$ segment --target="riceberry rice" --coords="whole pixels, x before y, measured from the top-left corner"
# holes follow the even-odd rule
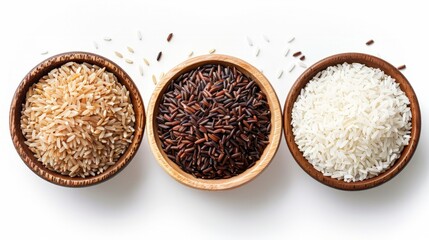
[[[293,53],[293,57],[297,57],[301,56],[302,52],[301,54],[301,51],[300,51]]]
[[[170,42],[173,36],[173,33],[170,33],[167,38],[167,42]]]
[[[402,65],[397,67],[398,70],[402,70],[406,69],[406,65]]]
[[[268,138],[271,128],[270,119],[271,115],[265,94],[261,90],[256,82],[235,68],[221,65],[204,65],[181,75],[172,81],[164,93],[160,102],[157,117],[157,130],[163,150],[170,160],[176,164],[184,171],[198,178],[209,179],[226,179],[240,174],[254,165],[260,158],[265,148],[270,143]]]
[[[369,46],[373,44],[374,44],[374,40],[372,38],[370,41],[369,39],[366,43],[367,46]]]

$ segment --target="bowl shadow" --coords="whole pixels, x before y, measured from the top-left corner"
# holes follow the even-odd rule
[[[144,157],[144,153],[150,151],[146,144],[142,144],[131,162],[119,173],[114,177],[105,182],[89,187],[77,189],[79,192],[81,200],[95,208],[106,211],[119,211],[125,208],[131,208],[136,204],[138,204],[138,200],[139,192],[143,187],[145,179],[148,173],[147,161]],[[142,142],[147,141],[144,138]]]
[[[379,186],[367,190],[352,192],[354,191],[344,191],[331,188],[332,197],[334,198],[341,199],[343,203],[352,206],[357,209],[367,212],[371,210],[377,211],[377,209],[391,206],[395,206],[409,201],[410,196],[416,195],[419,191],[424,191],[423,188],[428,180],[426,172],[429,166],[425,158],[423,145],[424,147],[427,143],[426,139],[421,139],[420,146],[416,150],[412,159],[407,165],[399,174],[389,181]]]
[[[269,205],[276,201],[282,199],[282,195],[286,194],[288,187],[291,183],[291,174],[287,172],[291,169],[290,165],[293,164],[291,155],[287,148],[284,140],[282,140],[277,153],[268,167],[256,178],[252,181],[244,185],[234,189],[213,192],[196,190],[198,197],[204,198],[204,201],[209,205],[217,205],[221,208],[227,208],[231,211],[254,211],[263,206]]]

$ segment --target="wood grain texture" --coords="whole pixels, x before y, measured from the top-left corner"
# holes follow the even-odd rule
[[[234,188],[242,185],[253,179],[265,169],[269,164],[277,151],[280,142],[282,130],[282,121],[280,105],[277,96],[269,82],[263,74],[258,70],[245,61],[226,55],[211,54],[197,57],[185,61],[168,72],[156,87],[151,97],[148,107],[148,140],[153,153],[158,162],[164,170],[176,180],[181,183],[194,188],[206,190],[222,190]],[[220,64],[228,66],[233,66],[249,77],[257,82],[261,89],[266,94],[271,113],[271,130],[269,138],[270,142],[255,165],[239,175],[228,179],[203,179],[197,178],[185,172],[178,166],[168,158],[162,149],[157,130],[157,126],[156,117],[158,113],[158,107],[162,96],[168,86],[171,82],[182,74],[204,64]]]
[[[417,146],[419,139],[421,127],[421,120],[419,104],[413,88],[403,74],[393,66],[387,62],[379,58],[370,55],[359,53],[344,53],[342,54],[334,55],[324,59],[316,63],[304,72],[297,80],[292,87],[287,97],[284,109],[284,127],[286,142],[293,156],[300,167],[312,177],[318,181],[328,186],[343,190],[361,190],[374,187],[386,182],[399,173],[406,165],[410,160]],[[412,114],[412,123],[411,138],[408,146],[406,146],[402,152],[401,157],[395,162],[393,166],[380,175],[367,180],[349,183],[329,177],[325,176],[317,170],[307,161],[299,150],[297,145],[294,140],[291,123],[291,114],[293,106],[302,88],[319,72],[330,66],[345,63],[343,62],[353,63],[355,62],[364,64],[370,67],[379,68],[396,80],[400,84],[400,88],[405,92],[410,101],[410,106]]]
[[[48,181],[62,186],[73,187],[81,187],[96,184],[104,181],[112,177],[125,167],[132,159],[136,153],[143,138],[145,123],[144,103],[136,86],[128,74],[123,71],[120,67],[113,62],[101,56],[95,54],[83,52],[69,52],[50,57],[39,64],[26,75],[19,85],[12,100],[10,109],[9,122],[10,132],[13,143],[18,153],[24,162],[31,170],[44,179]],[[31,151],[24,142],[25,138],[22,133],[20,125],[22,106],[25,101],[26,94],[30,87],[39,80],[51,70],[71,61],[79,63],[85,62],[103,67],[108,71],[113,73],[117,77],[118,81],[122,84],[129,90],[136,117],[134,137],[129,147],[116,163],[101,174],[91,177],[86,178],[65,176],[50,170],[43,166],[43,164],[36,159]]]

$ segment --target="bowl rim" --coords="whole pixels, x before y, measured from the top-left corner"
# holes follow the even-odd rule
[[[383,59],[368,54],[353,52],[334,54],[315,63],[300,75],[291,88],[286,99],[283,113],[284,123],[284,131],[287,145],[293,157],[300,167],[309,175],[316,180],[323,184],[336,189],[353,191],[354,190],[362,190],[372,188],[380,185],[388,181],[398,174],[408,163],[412,157],[417,147],[420,135],[421,125],[421,117],[419,104],[415,93],[411,85],[403,74],[395,67]],[[384,172],[372,178],[361,181],[353,182],[348,183],[342,180],[335,179],[328,176],[324,176],[321,172],[317,170],[304,158],[302,152],[300,152],[294,140],[291,123],[291,111],[298,95],[302,88],[319,72],[330,66],[344,63],[345,62],[351,63],[356,62],[365,64],[367,66],[378,68],[394,78],[396,82],[399,82],[401,88],[410,100],[410,106],[412,113],[412,123],[411,138],[409,144],[403,150],[400,158],[396,160],[392,166]]]
[[[79,51],[73,51],[57,54],[47,58],[39,63],[27,73],[23,79],[19,84],[15,92],[11,102],[9,116],[9,125],[11,138],[15,148],[20,157],[27,166],[37,175],[43,179],[54,184],[66,187],[84,187],[94,185],[106,181],[124,169],[134,157],[141,143],[143,137],[146,120],[143,101],[136,85],[128,74],[119,66],[111,60],[94,53]],[[120,83],[125,86],[130,93],[131,99],[136,116],[135,130],[133,140],[127,149],[117,161],[117,162],[102,173],[97,175],[84,178],[67,176],[48,169],[42,165],[42,163],[37,160],[24,142],[25,138],[22,133],[20,126],[20,122],[22,106],[26,98],[25,95],[30,87],[53,69],[61,66],[66,63],[72,61],[79,63],[85,62],[103,67],[108,71],[114,74]],[[142,112],[141,117],[136,114]]]
[[[160,81],[153,92],[148,107],[148,116],[147,120],[148,132],[148,141],[155,158],[161,167],[172,177],[177,181],[185,185],[196,189],[209,190],[213,191],[231,189],[238,187],[252,180],[257,176],[270,164],[276,153],[280,144],[282,129],[282,116],[280,104],[277,96],[273,88],[267,78],[255,67],[241,59],[227,55],[215,54],[208,54],[189,59],[172,68]],[[197,67],[206,64],[222,64],[228,66],[234,66],[248,76],[255,80],[267,97],[271,112],[271,123],[270,142],[261,157],[254,166],[248,169],[244,172],[228,179],[205,179],[197,178],[184,171],[167,157],[160,145],[160,141],[156,129],[156,119],[157,107],[162,96],[171,81],[172,81],[182,74]]]

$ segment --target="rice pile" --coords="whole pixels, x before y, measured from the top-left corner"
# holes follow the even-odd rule
[[[403,149],[409,142],[411,131],[411,112],[409,106],[409,99],[392,78],[379,69],[374,69],[358,63],[344,64],[329,67],[315,76],[300,93],[293,107],[292,114],[292,124],[295,141],[306,159],[319,171],[325,175],[348,182],[361,181],[376,176],[392,166],[399,157]]]
[[[84,177],[97,175],[104,172],[107,168],[115,163],[127,148],[133,139],[135,116],[128,90],[118,82],[114,75],[103,68],[85,63],[81,64],[70,62],[50,72],[30,88],[26,95],[26,100],[22,110],[21,125],[22,132],[26,139],[26,143],[39,161],[48,168],[64,175]]]

